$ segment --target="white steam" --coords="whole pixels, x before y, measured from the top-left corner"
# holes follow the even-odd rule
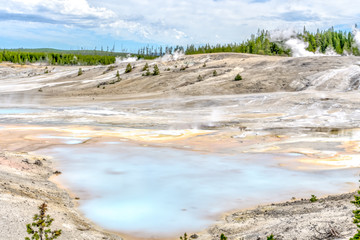
[[[306,50],[307,46],[308,48],[308,43],[306,43],[296,38],[292,38],[294,39],[290,39],[285,42],[285,45],[291,49],[292,55],[294,57],[304,57],[313,56],[316,55],[312,52]]]
[[[158,58],[158,60],[163,61],[161,62],[176,61],[184,57],[184,55],[185,55],[183,51],[177,50],[179,51],[175,51],[171,54],[167,53],[163,56]]]
[[[353,31],[354,39],[356,43],[356,44],[360,49],[360,29],[354,28]]]
[[[301,57],[322,56],[341,56],[335,52],[332,48],[328,47],[325,53],[320,53],[319,49],[314,53],[307,50],[309,44],[300,39],[299,40],[298,34],[295,30],[291,29],[287,29],[289,30],[276,30],[272,32],[271,31],[271,35],[270,39],[271,41],[280,42],[278,41],[284,42],[285,46],[286,47],[291,50],[292,56],[295,57]],[[360,32],[358,32],[358,37],[359,43],[360,45]]]
[[[128,63],[135,62],[139,59],[136,57],[131,57],[131,56],[129,53],[126,57],[126,58],[117,57],[116,60],[116,64],[124,63]]]

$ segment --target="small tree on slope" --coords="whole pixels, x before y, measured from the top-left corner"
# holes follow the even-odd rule
[[[354,195],[355,200],[350,202],[353,203],[357,208],[357,209],[353,211],[354,215],[353,223],[355,223],[356,224],[358,228],[357,233],[353,236],[355,237],[350,238],[350,240],[356,240],[360,239],[360,189],[357,194],[359,195]]]
[[[40,212],[40,214],[35,214],[33,218],[34,223],[28,224],[27,225],[27,233],[31,235],[31,239],[34,240],[52,240],[58,238],[61,234],[61,230],[55,230],[53,231],[49,228],[54,220],[54,219],[49,216],[50,215],[45,215],[47,210],[47,206],[45,202],[38,207]],[[30,238],[26,236],[25,240],[30,240]]]

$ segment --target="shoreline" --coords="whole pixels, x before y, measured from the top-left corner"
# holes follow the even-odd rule
[[[325,196],[319,199],[318,202],[312,203],[307,199],[286,201],[278,203],[263,204],[253,207],[225,212],[221,216],[216,223],[205,229],[196,233],[188,233],[188,236],[196,234],[200,240],[205,239],[218,239],[223,232],[230,239],[266,239],[266,235],[272,234],[279,239],[292,239],[297,236],[297,239],[308,239],[311,234],[316,235],[309,220],[312,219],[315,225],[326,230],[326,224],[336,225],[337,232],[341,232],[345,239],[355,233],[356,226],[352,222],[352,210],[354,207],[350,202],[356,192],[351,192]],[[128,239],[133,240],[156,239],[178,239],[180,236],[172,238],[147,238],[135,237],[119,232],[108,231],[97,225],[85,217],[78,208],[78,203],[75,199],[75,195],[57,181],[56,182],[54,173],[56,170],[54,166],[54,160],[48,156],[30,154],[28,153],[0,152],[0,159],[6,158],[11,160],[11,165],[15,166],[23,164],[29,165],[28,169],[23,168],[19,171],[23,174],[30,174],[29,180],[36,183],[34,188],[29,188],[25,187],[24,191],[20,192],[9,189],[11,193],[3,193],[4,184],[0,184],[1,200],[3,209],[8,207],[4,202],[4,196],[9,195],[13,195],[11,201],[20,199],[31,204],[26,210],[20,210],[20,214],[25,214],[24,219],[30,224],[32,215],[36,213],[38,205],[42,202],[37,199],[30,196],[28,192],[40,187],[37,181],[41,181],[43,185],[51,185],[53,197],[45,200],[49,206],[49,213],[55,220],[53,229],[63,229],[63,238],[72,239],[78,239],[73,236],[81,235],[83,239]],[[5,171],[9,174],[16,174],[18,170],[11,167],[7,169],[3,167],[0,171],[0,182],[13,181],[9,179],[4,179],[3,174]],[[278,222],[279,220],[287,222],[286,227],[280,231],[278,226],[274,226],[274,222]],[[15,228],[19,235],[26,236],[25,224],[23,228]],[[72,229],[64,229],[64,225],[69,225],[70,221],[76,227]],[[296,230],[300,228],[307,233],[299,237]],[[41,158],[43,165],[38,166],[35,162]],[[329,219],[328,212],[331,212],[335,217]],[[33,175],[33,173],[40,175],[40,179]],[[289,216],[292,212],[296,213],[293,217]],[[23,158],[27,158],[27,162],[24,162]],[[20,187],[23,182],[19,181]],[[101,237],[102,238],[94,238],[94,236]],[[5,224],[0,225],[4,228]],[[58,211],[54,214],[55,209]],[[340,219],[341,223],[337,224]],[[37,197],[45,197],[41,195]]]
[[[67,191],[51,181],[55,171],[52,160],[26,152],[22,152],[0,151],[0,162],[1,166],[0,173],[0,210],[0,215],[5,216],[0,219],[0,231],[2,235],[1,239],[22,239],[29,235],[26,232],[26,224],[32,222],[32,216],[38,212],[37,207],[43,202],[48,203],[48,213],[54,220],[51,229],[62,229],[63,233],[60,238],[65,239],[100,239],[119,240],[123,238],[105,230],[85,218],[77,208],[77,204],[74,198]]]

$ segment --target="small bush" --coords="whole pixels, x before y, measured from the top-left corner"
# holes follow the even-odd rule
[[[317,197],[315,195],[311,195],[310,202],[314,202],[318,201]]]
[[[33,220],[34,222],[26,225],[28,234],[31,235],[31,239],[42,240],[52,240],[57,238],[61,235],[62,231],[63,230],[55,230],[53,231],[49,228],[54,220],[54,219],[49,216],[50,215],[45,215],[47,210],[47,206],[45,202],[38,207],[40,212],[39,213],[34,215]],[[26,236],[25,240],[30,240],[30,238]]]
[[[360,238],[360,189],[357,193],[357,195],[354,195],[354,201],[351,201],[356,207],[358,209],[354,210],[353,211],[354,216],[353,220],[353,223],[356,224],[357,228],[357,233],[349,240],[359,240]]]
[[[83,74],[83,72],[82,68],[79,68],[78,72],[78,76],[79,76]]]
[[[120,76],[119,70],[118,72],[117,70],[116,77],[118,82],[122,80]]]
[[[157,65],[155,63],[153,73],[154,77],[155,75],[159,75],[160,73],[160,71]]]
[[[203,81],[203,78],[200,74],[197,78],[198,81]]]
[[[220,237],[220,240],[227,240],[227,237],[222,233]]]
[[[144,67],[143,66],[142,71],[145,71],[149,69],[148,63],[146,63]]]
[[[206,63],[204,63],[203,65],[204,69],[206,67]]]
[[[218,74],[216,70],[213,71],[213,76],[217,76]]]
[[[275,239],[273,234],[272,234],[266,238],[268,239],[266,240],[277,240]]]
[[[242,76],[239,74],[237,74],[234,80],[234,81],[238,81],[242,80]]]
[[[190,67],[187,65],[186,66],[182,66],[180,67],[180,71],[183,71],[187,69],[188,68]]]
[[[180,236],[180,240],[188,240],[187,236],[187,232],[186,234],[185,232],[183,236]]]
[[[128,73],[132,71],[132,67],[130,63],[129,63],[126,68],[125,71],[125,73]]]

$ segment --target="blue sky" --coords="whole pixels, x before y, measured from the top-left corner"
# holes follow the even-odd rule
[[[292,0],[288,1],[278,0],[176,0],[161,1],[157,0],[129,0],[125,1],[105,0],[0,0],[0,48],[31,48],[48,47],[64,49],[79,49],[83,47],[87,49],[111,48],[115,45],[117,52],[122,49],[134,50],[147,44],[154,45],[176,45],[239,42],[247,38],[258,29],[279,30],[301,30],[305,24],[308,30],[325,29],[334,26],[340,29],[350,30],[354,24],[360,22],[360,1],[336,0],[321,1],[317,0]]]

